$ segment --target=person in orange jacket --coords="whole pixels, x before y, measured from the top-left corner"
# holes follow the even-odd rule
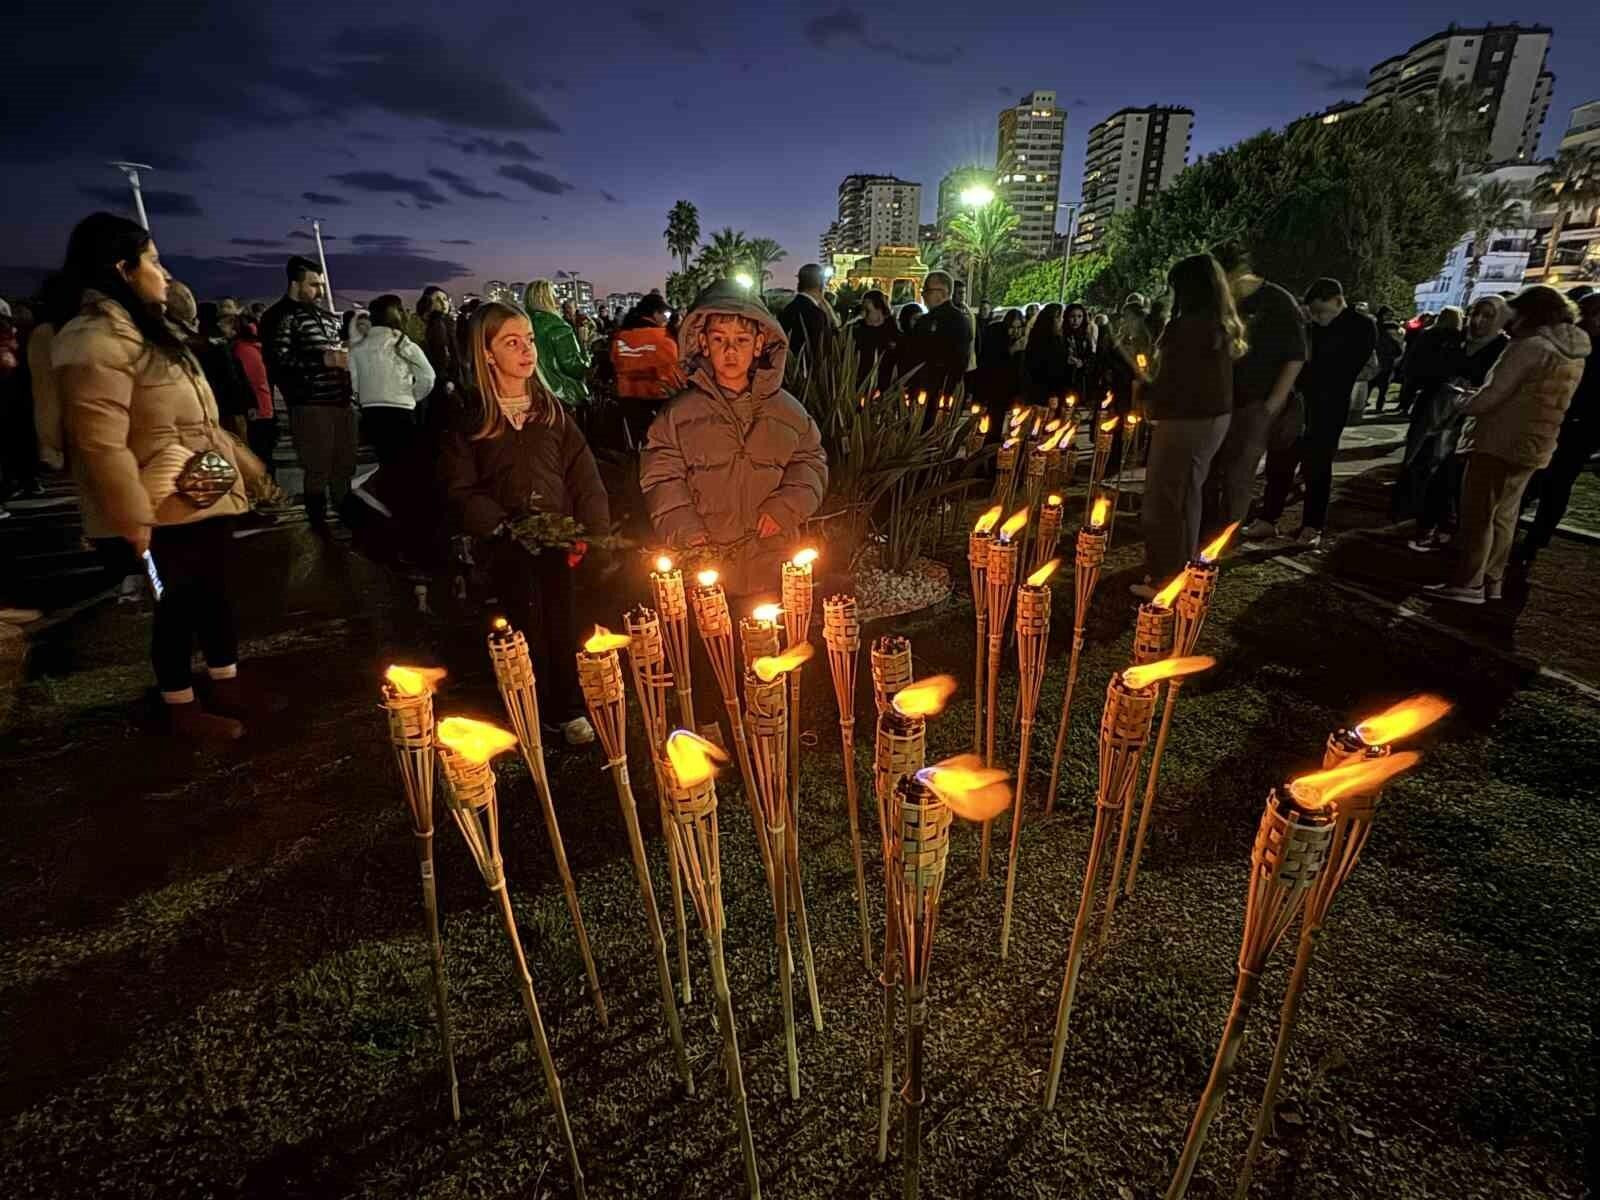
[[[630,443],[642,447],[649,427],[667,399],[682,387],[677,343],[666,327],[672,311],[660,294],[650,293],[630,312],[612,342],[610,354],[616,375],[616,392],[623,405],[624,419]]]

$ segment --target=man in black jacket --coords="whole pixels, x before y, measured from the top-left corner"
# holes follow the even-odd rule
[[[809,374],[827,354],[832,345],[835,332],[832,313],[824,296],[824,271],[818,264],[806,264],[798,273],[796,297],[783,309],[778,322],[789,341],[790,354],[800,358],[803,373]]]
[[[910,356],[921,367],[908,386],[915,392],[926,391],[929,397],[928,411],[930,421],[936,409],[936,398],[954,393],[963,382],[972,358],[973,327],[969,314],[954,303],[952,277],[943,271],[929,272],[924,281],[922,296],[928,310],[916,321]]]
[[[288,289],[285,297],[266,312],[263,321],[263,339],[274,385],[282,391],[289,411],[293,444],[304,471],[304,499],[309,523],[315,531],[326,529],[327,497],[330,491],[336,511],[347,495],[356,465],[356,429],[347,351],[342,342],[339,316],[316,304],[325,287],[319,265],[297,255],[287,262]]]

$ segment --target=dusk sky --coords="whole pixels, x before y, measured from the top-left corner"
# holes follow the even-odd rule
[[[106,160],[127,157],[154,165],[144,181],[152,228],[168,266],[200,293],[268,297],[281,291],[284,256],[309,249],[307,215],[324,217],[335,291],[357,297],[442,283],[457,292],[504,280],[576,271],[603,292],[659,286],[672,264],[662,237],[667,209],[680,198],[696,204],[704,233],[729,225],[787,248],[776,282],[817,255],[818,237],[834,215],[838,180],[848,172],[890,172],[923,184],[923,220],[933,219],[940,176],[963,161],[993,162],[998,111],[1032,88],[1054,89],[1069,113],[1063,199],[1076,198],[1088,126],[1125,104],[1178,103],[1195,109],[1194,152],[1201,154],[1361,92],[1368,66],[1447,26],[1509,20],[1505,4],[1354,0],[1325,5],[1171,3],[989,6],[954,2],[790,5],[621,3],[533,5],[229,3],[79,5],[26,0],[9,18],[0,56],[7,100],[0,136],[0,294],[27,291],[40,271],[59,264],[72,223],[94,208],[129,209],[126,185]],[[1600,96],[1600,5],[1591,0],[1550,0],[1519,15],[1554,28],[1549,62],[1558,79],[1541,150],[1552,153],[1573,105]]]

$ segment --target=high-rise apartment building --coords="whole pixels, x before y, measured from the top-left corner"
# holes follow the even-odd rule
[[[849,175],[841,183],[838,190],[838,219],[824,237],[824,244],[834,254],[874,254],[882,245],[917,246],[921,204],[921,184],[885,175]]]
[[[996,189],[1020,218],[1016,234],[1024,250],[1038,257],[1049,253],[1054,240],[1060,192],[1060,178],[1067,113],[1056,105],[1054,91],[1035,90],[1022,97],[1017,105],[1000,111],[996,170]]]
[[[552,289],[557,301],[563,303],[571,300],[577,309],[591,314],[595,311],[594,304],[594,288],[590,281],[579,279],[554,280]]]
[[[1588,147],[1600,152],[1600,98],[1574,107],[1569,125],[1560,143],[1560,150],[1565,151]]]
[[[1079,252],[1092,252],[1100,246],[1112,214],[1145,205],[1183,170],[1188,160],[1192,137],[1193,111],[1186,107],[1151,106],[1122,109],[1090,128],[1082,184],[1082,206],[1073,247]]]
[[[1499,163],[1535,160],[1554,85],[1554,75],[1545,68],[1551,33],[1549,27],[1511,24],[1464,29],[1451,27],[1374,66],[1369,73],[1365,99],[1366,104],[1399,102],[1437,94],[1444,85],[1452,85],[1470,95],[1489,124],[1488,162]]]
[[[963,210],[962,193],[968,189],[977,186],[996,189],[996,173],[993,169],[977,165],[967,165],[950,170],[940,182],[936,220],[940,232],[948,227],[949,220]]]

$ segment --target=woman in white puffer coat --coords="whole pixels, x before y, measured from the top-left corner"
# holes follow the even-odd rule
[[[361,415],[361,438],[374,447],[380,464],[386,465],[399,459],[409,449],[417,433],[416,405],[431,392],[436,375],[422,349],[404,333],[405,307],[397,295],[382,295],[370,304],[370,329],[362,336],[358,335],[359,321],[351,324],[350,372],[355,396]]]

